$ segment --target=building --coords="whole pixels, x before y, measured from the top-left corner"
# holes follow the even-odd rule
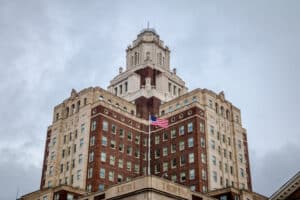
[[[281,187],[270,197],[270,200],[299,200],[300,198],[300,171],[297,173],[291,178]]]
[[[147,174],[148,158],[148,153],[149,114],[169,120],[169,127],[165,129],[151,126],[151,174],[171,180],[189,187],[193,191],[206,193],[218,189],[230,187],[252,191],[250,168],[248,152],[247,131],[242,125],[241,111],[225,98],[224,92],[216,93],[207,89],[196,89],[189,92],[184,81],[177,75],[175,68],[171,70],[170,61],[170,50],[164,43],[154,29],[147,28],[141,31],[133,42],[126,50],[126,69],[120,68],[117,76],[113,78],[107,90],[97,87],[86,88],[78,92],[73,89],[70,96],[61,103],[54,107],[52,124],[48,127],[40,189],[53,188],[63,185],[69,186],[90,192],[102,191],[111,186]]]

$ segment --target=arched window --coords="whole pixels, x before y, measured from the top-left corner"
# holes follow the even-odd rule
[[[71,107],[72,111],[71,109],[72,114],[71,112],[72,115],[75,111],[75,105],[73,103]]]
[[[221,115],[224,116],[224,109],[222,105],[221,108]]]
[[[135,52],[134,57],[134,65],[137,65],[138,63],[138,54],[139,53]]]
[[[70,116],[69,115],[69,107],[67,107],[66,110],[66,117]]]
[[[230,113],[228,109],[226,111],[226,119],[230,119]]]
[[[219,108],[217,103],[215,103],[215,110],[217,114],[219,112]]]
[[[80,99],[77,103],[77,111],[79,111],[80,107]]]

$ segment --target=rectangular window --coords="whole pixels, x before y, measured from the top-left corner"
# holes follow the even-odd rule
[[[83,155],[81,154],[79,154],[78,164],[79,162],[79,164],[82,163]]]
[[[90,140],[90,146],[94,146],[95,144],[95,136],[92,136]]]
[[[116,141],[115,140],[111,140],[111,145],[109,146],[113,149],[117,148],[116,147]]]
[[[239,154],[239,159],[240,163],[243,163],[243,155],[241,154]]]
[[[163,172],[166,172],[168,169],[168,162],[163,162]]]
[[[185,145],[184,141],[180,141],[179,144],[179,150],[181,151],[185,149]]]
[[[97,123],[95,119],[94,121],[92,121],[91,131],[92,131],[96,130],[97,126]]]
[[[184,126],[183,125],[179,127],[179,135],[184,135]]]
[[[94,152],[90,152],[92,153],[89,153],[89,162],[93,162],[94,160]]]
[[[104,168],[100,168],[100,178],[104,179],[105,177],[105,169]]]
[[[109,181],[114,182],[114,172],[113,171],[109,171]]]
[[[213,165],[217,166],[216,165],[216,156],[213,155],[212,157],[212,161]]]
[[[186,180],[186,173],[185,172],[181,172],[180,175],[180,182],[185,182]]]
[[[163,141],[167,141],[168,139],[168,134],[169,133],[165,132],[163,134]]]
[[[87,179],[88,177],[88,179],[92,178],[93,174],[93,168],[89,168],[88,171]]]
[[[171,147],[171,153],[175,153],[176,151],[176,144],[173,144],[172,142]]]
[[[160,137],[161,136],[157,135],[155,137],[155,144],[159,144],[160,142]]]
[[[161,165],[157,164],[154,166],[155,171],[155,175],[156,174],[160,172],[160,166]]]
[[[155,149],[155,157],[156,159],[160,157],[160,149]]]
[[[81,133],[83,134],[85,130],[85,124],[83,124],[85,123],[81,124]],[[76,133],[77,133],[77,132],[76,131]]]
[[[107,137],[103,136],[102,137],[102,146],[107,146]]]
[[[207,180],[207,175],[205,170],[203,168],[201,172],[202,180]]]
[[[190,180],[194,180],[195,178],[195,169],[190,169],[189,172],[189,178]]]
[[[111,155],[110,156],[110,165],[114,166],[115,164],[115,156]]]
[[[77,180],[80,180],[81,178],[81,170],[77,170]]]
[[[119,152],[124,152],[124,144],[119,144]]]
[[[242,168],[240,168],[240,173],[241,177],[244,177],[244,169]]]
[[[171,162],[171,166],[172,168],[176,168],[177,166],[177,162],[176,158],[173,158]]]
[[[113,123],[111,126],[111,130],[112,134],[116,134],[116,127]]]
[[[176,137],[176,131],[177,130],[173,129],[171,131],[171,137],[172,139]]]
[[[139,165],[135,164],[134,167],[134,173],[139,174],[140,169]]]
[[[175,182],[177,181],[177,176],[176,175],[172,175],[171,178],[172,181]]]
[[[108,122],[107,121],[103,121],[102,126],[102,130],[104,131],[108,131]]]
[[[191,137],[189,138],[188,139],[188,147],[193,147],[194,145],[194,139],[195,138]]]
[[[194,163],[194,153],[189,153],[189,163]]]
[[[211,125],[210,128],[210,132],[213,136],[214,134],[214,126]]]
[[[119,131],[119,135],[122,139],[124,136],[124,129],[121,129],[120,127]]]
[[[188,133],[194,132],[193,131],[193,122],[189,122],[191,123],[188,123]]]
[[[127,171],[131,171],[131,162],[127,162],[127,165],[126,163],[127,166],[126,165],[127,170]]]
[[[238,148],[241,149],[242,147],[242,145],[241,140],[238,140]]]
[[[118,162],[118,166],[119,168],[123,168],[123,159],[119,159]]]
[[[140,151],[139,150],[135,150],[135,157],[138,158],[140,157]]]
[[[132,134],[133,133],[129,132],[127,134],[127,139],[130,141],[132,141]]]
[[[182,155],[180,157],[180,166],[186,165],[185,164],[186,162],[185,157],[186,156]]]
[[[219,181],[217,179],[217,172],[215,171],[213,171],[213,178],[214,182],[215,182]]]
[[[205,140],[202,136],[200,139],[200,143],[201,147],[205,148]]]
[[[215,147],[215,141],[213,140],[211,140],[211,147],[214,151]]]
[[[204,133],[205,131],[205,126],[203,122],[200,122],[200,132]]]
[[[226,143],[226,138],[224,134],[222,134],[222,139],[223,143]]]
[[[163,150],[163,156],[167,156],[168,154],[168,147],[164,147]]]
[[[106,153],[105,152],[101,152],[101,159],[99,159],[103,162],[106,162]]]
[[[140,144],[140,136],[138,135],[136,136],[135,137],[135,142],[136,144]]]
[[[127,146],[127,155],[131,156],[132,154],[132,147],[131,146]]]
[[[227,151],[228,150],[224,149],[224,158],[227,158]]]

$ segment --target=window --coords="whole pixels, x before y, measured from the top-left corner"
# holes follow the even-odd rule
[[[93,122],[92,120],[92,124],[91,131],[92,131],[96,130],[97,126],[97,122],[94,120]]]
[[[155,137],[155,144],[159,144],[160,142],[160,137],[161,136],[157,135]]]
[[[213,155],[212,157],[212,161],[213,165],[217,166],[216,165],[216,156]]]
[[[131,162],[127,162],[126,166],[127,170],[127,171],[131,171]]]
[[[109,146],[113,149],[117,148],[116,147],[116,141],[115,140],[111,140],[111,145]]]
[[[50,177],[53,173],[53,166],[50,166],[49,173]]]
[[[107,146],[107,137],[103,136],[102,137],[102,146]]]
[[[54,160],[55,158],[55,152],[51,152],[51,160]]]
[[[176,131],[177,130],[173,129],[171,131],[171,138],[175,138],[176,136]]]
[[[163,134],[163,141],[167,141],[168,139],[168,134],[169,133],[165,132]]]
[[[233,166],[230,166],[230,174],[233,175]]]
[[[119,129],[119,135],[122,139],[124,136],[124,129]]]
[[[213,136],[214,134],[214,126],[210,126],[210,132]]]
[[[127,146],[127,155],[130,155],[131,157],[132,153],[132,147],[131,146]]]
[[[207,175],[205,170],[203,168],[201,172],[202,180],[207,180]]]
[[[244,177],[244,169],[242,168],[240,168],[240,173],[241,177]]]
[[[229,157],[231,161],[232,159],[232,153],[233,152],[229,151]]]
[[[213,171],[213,178],[214,182],[217,182],[217,172],[215,171]]]
[[[94,160],[94,152],[91,152],[89,155],[89,162],[93,162]]]
[[[201,153],[201,161],[202,163],[206,163],[206,155],[203,153]]]
[[[100,160],[103,162],[106,162],[106,153],[105,152],[101,152],[101,156]]]
[[[185,149],[185,146],[184,141],[180,141],[179,144],[179,150],[181,151]]]
[[[195,178],[195,169],[190,169],[189,172],[189,178],[190,180],[194,180]]]
[[[88,185],[87,186],[87,191],[90,192],[91,192],[92,188],[92,185],[90,184]]]
[[[66,135],[64,135],[64,144],[66,144]]]
[[[171,83],[168,83],[168,91],[171,92]]]
[[[205,140],[202,136],[200,139],[200,143],[201,147],[205,148]]]
[[[179,127],[179,135],[184,135],[184,126],[183,125]]]
[[[105,169],[104,168],[100,168],[100,178],[103,178],[104,180],[105,176]]]
[[[222,134],[222,139],[223,143],[226,143],[226,138],[224,134]]]
[[[194,139],[195,138],[191,137],[189,138],[188,139],[188,147],[193,147],[194,145]]]
[[[215,147],[215,141],[213,140],[211,140],[211,147],[214,151]]]
[[[194,163],[194,153],[189,153],[189,163]]]
[[[229,137],[227,139],[229,147],[231,144],[231,138]]]
[[[238,140],[238,146],[240,150],[242,147],[242,141],[240,140]]]
[[[114,179],[114,172],[113,171],[109,171],[109,181],[112,181],[113,183]]]
[[[116,134],[116,127],[113,123],[111,126],[111,130],[112,134]]]
[[[140,151],[139,150],[135,150],[135,157],[138,158],[140,157]]]
[[[85,123],[81,124],[81,132],[83,135],[85,128],[85,124],[83,124]]]
[[[115,164],[115,156],[111,155],[110,156],[110,165],[114,166]]]
[[[176,144],[173,144],[172,142],[171,147],[171,153],[175,153],[176,151]]]
[[[53,137],[52,142],[53,147],[56,143],[56,137]]]
[[[160,149],[155,149],[155,157],[156,159],[160,157]]]
[[[119,168],[123,168],[123,159],[119,159],[118,162],[118,166]]]
[[[84,143],[84,139],[82,137],[80,140],[80,147],[82,147]]]
[[[82,163],[83,155],[81,154],[79,154],[78,164],[79,162],[79,164]]]
[[[67,162],[66,167],[66,171],[70,170],[69,169],[69,162]]]
[[[132,134],[133,133],[129,132],[127,134],[127,139],[130,141],[132,141]]]
[[[191,123],[188,123],[188,133],[194,132],[193,131],[193,122],[189,122]]]
[[[140,136],[138,135],[136,136],[135,137],[135,142],[136,144],[140,144]]]
[[[176,168],[177,164],[177,162],[176,158],[173,158],[171,161],[171,166],[172,168]]]
[[[185,157],[186,156],[182,155],[180,157],[180,166],[186,165],[185,164],[186,162]]]
[[[222,195],[221,197],[220,195],[220,200],[227,200],[227,196],[226,195]]]
[[[180,175],[180,180],[181,182],[185,182],[186,180],[186,173],[185,172],[181,172]]]
[[[93,174],[93,168],[89,168],[88,171],[87,179],[88,177],[88,179],[92,178]]]
[[[80,180],[81,178],[81,170],[77,170],[77,180]]]
[[[224,158],[227,158],[227,151],[228,150],[224,149]]]
[[[122,175],[118,175],[117,181],[120,182],[124,181],[123,180],[123,176]]]
[[[243,155],[241,154],[239,154],[239,159],[240,163],[243,163]]]
[[[90,140],[90,146],[94,146],[95,144],[95,136],[92,136]]]
[[[164,147],[163,150],[163,156],[167,156],[168,154],[168,147]]]
[[[128,90],[128,82],[125,82],[125,92],[129,91]]]
[[[140,168],[139,165],[135,164],[134,167],[134,173],[139,174],[140,169],[139,171]]]
[[[177,181],[177,176],[176,175],[172,175],[171,178],[172,181],[175,182]]]
[[[102,124],[102,130],[104,131],[108,131],[108,122],[107,121],[103,121]]]
[[[200,122],[200,132],[204,133],[205,131],[205,126],[203,122]]]
[[[124,144],[119,144],[119,150],[120,152],[124,152]]]
[[[228,173],[228,166],[226,162],[224,165],[225,172]]]
[[[160,164],[156,164],[154,167],[155,171],[155,175],[156,174],[160,172]]]

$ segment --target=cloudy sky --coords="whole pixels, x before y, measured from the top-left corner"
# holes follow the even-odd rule
[[[176,67],[179,75],[185,80],[189,89],[206,88],[219,92],[224,90],[226,98],[242,110],[243,125],[248,131],[253,186],[255,191],[269,196],[300,169],[300,130],[298,126],[300,117],[300,54],[300,1],[255,0],[241,1],[120,1],[80,1],[0,0],[0,112],[0,199],[15,199],[18,190],[19,195],[33,191],[39,188],[44,145],[47,126],[51,123],[53,107],[69,96],[72,88],[79,90],[91,86],[99,86],[106,88],[111,78],[117,74],[119,66],[125,66],[125,49],[147,23],[154,27],[171,50],[171,67]]]

